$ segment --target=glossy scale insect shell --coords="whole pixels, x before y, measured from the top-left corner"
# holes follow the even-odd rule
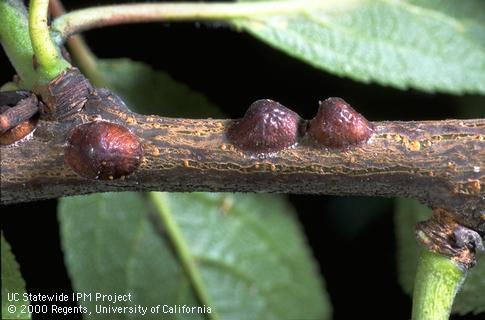
[[[0,135],[0,145],[10,145],[15,143],[25,138],[35,130],[38,121],[38,117],[32,117],[32,118],[21,123],[15,127],[7,131]]]
[[[239,148],[243,150],[253,152],[259,154],[275,152],[294,145],[297,141],[300,123],[300,118],[298,114],[285,107],[279,103],[269,99],[264,99],[253,102],[246,112],[243,118],[230,127],[228,131],[228,137],[231,142]]]
[[[346,148],[367,142],[374,130],[372,124],[367,121],[362,115],[357,112],[346,102],[340,98],[332,97],[320,102],[320,106],[317,115],[310,121],[307,132],[314,142],[320,146],[331,148]]]
[[[131,174],[139,165],[141,161],[143,153],[140,141],[137,137],[126,128],[120,125],[103,121],[94,121],[77,126],[70,132],[65,151],[65,160],[70,167],[79,175],[87,178],[104,180],[111,179],[116,179]]]

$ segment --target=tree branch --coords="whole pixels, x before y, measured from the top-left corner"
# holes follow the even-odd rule
[[[40,120],[31,140],[12,146],[1,146],[1,204],[44,199],[97,192],[141,190],[178,191],[224,191],[302,193],[345,195],[359,195],[414,198],[434,208],[439,207],[454,213],[457,220],[464,225],[481,232],[485,232],[485,119],[402,122],[374,122],[375,132],[367,144],[345,150],[329,150],[319,147],[304,139],[296,146],[264,157],[246,153],[236,148],[228,139],[226,133],[233,120],[201,120],[169,118],[139,115],[122,108],[113,100],[113,104],[100,106],[95,103],[88,103],[81,113],[61,122]],[[122,179],[105,181],[88,179],[78,176],[66,163],[64,157],[67,136],[71,129],[80,123],[102,119],[125,126],[142,141],[144,155],[141,164],[134,173]]]

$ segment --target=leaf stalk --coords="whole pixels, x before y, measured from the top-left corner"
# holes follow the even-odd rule
[[[69,68],[70,64],[63,58],[58,48],[51,39],[49,27],[47,23],[48,19],[49,0],[30,0],[29,19],[29,26],[30,36],[35,57],[35,68],[40,75],[39,84],[46,84],[48,83],[59,75],[65,70]]]
[[[421,254],[416,276],[413,297],[413,301],[412,320],[447,320],[450,315],[454,299],[466,277],[467,271],[449,258],[423,249]]]
[[[95,7],[77,10],[69,13],[58,18],[53,22],[52,27],[57,42],[61,43],[70,36],[79,32],[99,27],[133,23],[165,21],[200,20],[224,20],[262,16],[300,12],[333,5],[327,1],[305,0],[307,1],[274,1],[231,3],[144,3],[115,5]]]
[[[30,40],[27,16],[27,12],[22,1],[6,1],[2,0],[0,3],[0,42],[14,68],[20,78],[19,86],[24,89],[32,89],[37,78],[37,74],[33,67],[33,57],[34,53]]]

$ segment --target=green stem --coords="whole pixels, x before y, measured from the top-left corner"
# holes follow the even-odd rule
[[[457,293],[466,277],[467,272],[449,258],[423,249],[420,259],[416,276],[413,297],[413,301],[412,320],[445,320],[449,319],[454,299]]]
[[[67,46],[69,49],[73,62],[90,81],[95,87],[108,87],[107,81],[98,67],[97,58],[93,52],[90,49],[81,35],[73,35],[67,41]],[[52,17],[58,17],[65,14],[65,10],[60,0],[50,0],[49,4]]]
[[[212,312],[208,314],[211,319],[216,320],[220,318],[214,308],[201,275],[195,261],[191,255],[188,245],[185,240],[184,237],[171,212],[167,205],[167,200],[164,193],[152,192],[149,195],[158,210],[159,215],[163,222],[166,231],[176,251],[179,256],[180,260],[190,279],[194,289],[198,296],[200,301],[203,305],[212,307]]]
[[[70,65],[63,57],[51,38],[48,23],[48,14],[49,0],[30,0],[29,19],[29,24],[30,36],[38,68],[37,70],[40,76],[40,84],[45,84],[49,82],[59,75],[63,71],[70,67]]]
[[[227,20],[241,18],[253,18],[257,16],[271,15],[309,11],[317,8],[333,6],[331,1],[306,0],[308,1],[273,1],[226,3],[147,3],[104,6],[77,10],[57,18],[52,25],[53,32],[57,33],[57,43],[61,42],[71,35],[89,29],[110,25],[145,22],[188,20]]]
[[[32,48],[28,27],[27,14],[23,1],[17,0],[0,0],[0,41],[10,61],[15,69],[21,80],[19,84],[21,88],[27,89],[31,89],[37,80],[37,74],[33,67],[33,58],[34,52]]]

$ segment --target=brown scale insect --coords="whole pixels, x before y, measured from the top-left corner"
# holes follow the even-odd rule
[[[347,102],[340,98],[332,97],[320,102],[320,106],[317,115],[310,121],[307,132],[313,141],[318,145],[330,148],[346,148],[367,142],[374,130],[372,124],[367,121],[364,117],[353,109]]]
[[[285,107],[279,103],[269,99],[262,99],[254,102],[248,109],[243,118],[230,127],[228,131],[228,137],[231,142],[239,148],[243,150],[253,152],[258,154],[275,152],[296,144],[298,138],[301,120],[298,114]]]
[[[130,174],[136,170],[140,164],[143,154],[142,146],[138,138],[126,128],[120,125],[103,121],[95,121],[79,125],[71,131],[67,141],[68,143],[65,150],[65,160],[70,167],[79,175],[87,178],[104,180],[120,178]]]
[[[13,128],[8,130],[0,135],[0,145],[10,145],[23,139],[31,133],[33,132],[36,127],[39,118],[35,116],[31,118],[22,122]]]
[[[5,92],[0,92],[0,145],[10,145],[24,138],[32,132],[33,132],[36,127],[38,119],[39,103],[35,95],[26,91],[9,91]]]

